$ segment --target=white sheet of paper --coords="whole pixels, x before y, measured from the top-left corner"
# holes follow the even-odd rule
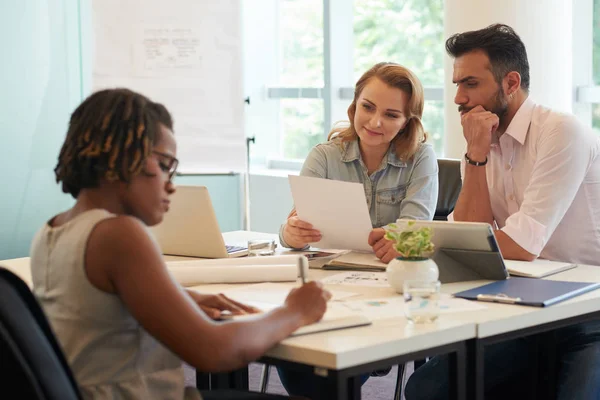
[[[336,315],[342,315],[346,312],[365,315],[372,320],[395,318],[404,318],[404,298],[399,296],[397,297],[380,298],[365,300],[347,300],[338,302],[330,303],[327,312]],[[470,312],[485,309],[486,307],[480,303],[463,299],[455,298],[447,294],[441,294],[439,300],[440,314],[445,314],[461,312]]]
[[[368,236],[372,228],[371,222],[362,184],[310,177],[289,175],[289,180],[296,210],[299,218],[310,223],[322,233],[322,240],[311,245],[322,248],[346,249],[367,252],[372,252],[372,248],[368,244]]]
[[[267,311],[269,305],[276,307],[284,304],[285,300],[291,289],[288,285],[283,285],[275,283],[262,283],[258,284],[250,285],[240,288],[235,288],[222,292],[227,296],[237,301],[254,306],[263,310]],[[344,291],[332,290],[332,301],[340,300],[358,295],[357,293]]]
[[[102,0],[90,2],[94,41],[93,45],[92,86],[93,91],[109,87],[125,87],[138,91],[167,106],[176,123],[179,165],[179,172],[217,173],[222,172],[244,172],[246,168],[246,142],[244,128],[244,104],[242,99],[246,96],[242,79],[243,33],[237,20],[242,9],[241,1],[180,1],[144,0],[144,8],[139,1]]]
[[[389,287],[387,276],[385,272],[367,272],[358,271],[354,272],[345,272],[329,276],[320,281],[325,285],[350,285],[359,286],[382,287]]]

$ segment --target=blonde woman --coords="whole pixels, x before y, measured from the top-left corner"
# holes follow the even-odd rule
[[[438,193],[438,170],[436,156],[431,146],[425,143],[427,136],[421,122],[424,105],[424,90],[419,80],[408,68],[392,63],[378,63],[363,74],[356,85],[354,98],[348,109],[349,125],[342,129],[336,127],[331,132],[327,142],[315,146],[307,157],[300,174],[306,176],[363,183],[373,229],[368,240],[376,255],[384,262],[389,262],[398,255],[392,247],[392,242],[384,240],[382,226],[400,219],[431,220],[434,215]],[[302,249],[321,239],[321,234],[307,222],[300,220],[293,209],[280,230],[281,243],[286,247]]]
[[[392,247],[392,242],[385,239],[382,226],[400,219],[433,220],[438,194],[438,169],[436,156],[431,146],[425,143],[427,136],[421,122],[424,105],[424,90],[419,80],[408,68],[392,63],[378,63],[363,74],[356,84],[354,99],[348,108],[349,126],[332,130],[326,143],[319,144],[309,153],[300,174],[306,176],[363,183],[373,229],[368,240],[378,258],[387,263],[399,255]],[[280,241],[286,247],[302,249],[321,239],[321,234],[309,223],[298,218],[294,209],[280,229]],[[301,373],[280,367],[277,372],[289,394],[315,398],[324,390],[325,380],[312,374]],[[376,371],[374,375],[386,375],[387,371]],[[361,377],[362,384],[369,378],[367,374]]]

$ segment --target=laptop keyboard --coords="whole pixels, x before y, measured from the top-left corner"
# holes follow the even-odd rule
[[[245,247],[240,246],[226,245],[226,250],[228,254],[246,250],[248,249]]]

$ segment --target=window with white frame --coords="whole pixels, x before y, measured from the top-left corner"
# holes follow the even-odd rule
[[[600,0],[594,0],[593,11],[593,78],[596,91],[596,97],[592,106],[592,126],[600,135]]]
[[[385,61],[395,62],[404,65],[416,74],[426,88],[426,101],[424,110],[423,123],[429,135],[429,142],[433,144],[437,154],[443,155],[443,95],[444,73],[443,65],[444,55],[444,47],[443,0],[410,0],[400,1],[390,0],[384,1],[354,0],[354,82],[376,62]]]
[[[298,169],[312,147],[325,140],[333,124],[340,120],[347,120],[346,109],[352,100],[354,83],[364,71],[377,62],[390,61],[402,64],[414,71],[426,88],[426,101],[423,123],[438,154],[443,155],[443,60],[444,56],[443,33],[443,0],[246,0],[243,9],[245,87],[251,101],[246,110],[246,135],[256,137],[256,143],[251,146],[251,165],[290,169]]]

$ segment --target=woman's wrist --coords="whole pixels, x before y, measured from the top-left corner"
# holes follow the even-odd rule
[[[286,303],[279,308],[283,314],[290,318],[291,323],[293,327],[293,331],[305,325],[305,319],[303,314],[299,308],[290,307],[290,305]]]

